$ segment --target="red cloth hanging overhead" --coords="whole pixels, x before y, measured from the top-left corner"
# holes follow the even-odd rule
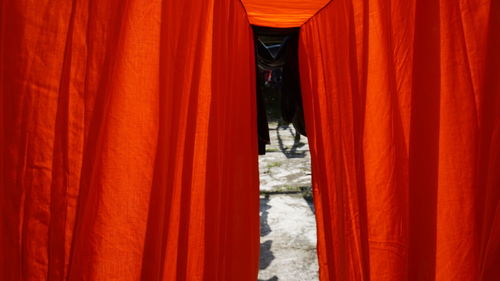
[[[302,0],[274,0],[270,1],[262,0],[241,0],[243,3],[247,12],[250,23],[254,25],[273,27],[296,27],[300,26],[310,18],[329,2],[331,0],[310,0],[306,1]]]

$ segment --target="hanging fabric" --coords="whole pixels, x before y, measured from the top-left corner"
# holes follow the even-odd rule
[[[500,276],[500,172],[500,56],[499,49],[500,7],[498,1],[479,1],[475,0],[361,1],[335,0],[301,27],[300,58],[304,106],[312,161],[314,198],[318,225],[318,248],[321,280],[441,281],[454,280],[499,280]]]
[[[500,2],[495,0],[279,1],[244,0],[172,1],[118,0],[32,1],[6,0],[0,1],[0,280],[72,281],[81,280],[179,280],[257,280],[259,241],[259,206],[255,82],[255,64],[251,24],[275,27],[300,27],[299,60],[304,109],[313,165],[313,184],[318,227],[318,248],[321,280],[496,281],[500,279],[500,138]]]
[[[259,200],[255,119],[255,82],[252,31],[243,7],[239,1],[144,1],[140,0],[30,1],[0,1],[0,122],[0,280],[10,281],[117,280],[123,281],[152,280],[257,280],[259,235]]]

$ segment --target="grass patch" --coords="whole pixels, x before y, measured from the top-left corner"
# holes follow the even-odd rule
[[[274,161],[276,162],[272,162],[268,164],[267,163],[267,168],[270,169],[275,167],[279,167],[283,164],[279,161]]]
[[[276,187],[271,191],[260,191],[260,195],[284,194],[302,194],[305,199],[308,200],[308,199],[312,200],[312,191],[310,186],[293,186],[283,185],[285,186]]]
[[[267,164],[265,173],[268,174],[270,174],[271,171],[270,170],[275,167],[279,167],[283,164],[279,161],[277,161]]]

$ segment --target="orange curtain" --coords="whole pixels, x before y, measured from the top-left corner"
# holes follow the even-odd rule
[[[318,248],[321,280],[493,280],[500,280],[500,78],[500,35],[500,5],[499,1],[477,0],[359,1],[335,0],[301,28],[300,62],[307,127],[312,156],[313,182],[318,225]]]
[[[252,33],[243,6],[237,0],[197,1],[89,0],[61,1],[27,1],[5,0],[0,2],[0,109],[0,158],[0,280],[257,280],[259,233],[259,205],[253,45]]]
[[[275,0],[271,1],[255,0],[240,0],[244,5],[247,12],[250,23],[254,25],[263,26],[283,28],[292,27],[299,27],[316,14],[319,10],[330,2],[330,0]]]
[[[0,280],[257,280],[259,241],[257,147],[252,34],[244,7],[236,0],[179,1],[111,0],[37,1],[4,0],[0,2],[0,258]],[[300,60],[305,111],[313,162],[313,183],[317,210],[320,271],[321,280],[498,280],[500,259],[500,35],[500,2],[488,0],[349,1],[335,0],[301,26]],[[282,22],[283,16],[268,11],[262,0],[254,12],[273,25]],[[301,18],[313,14],[310,8],[293,12]]]

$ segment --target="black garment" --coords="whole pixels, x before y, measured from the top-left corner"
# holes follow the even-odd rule
[[[298,32],[291,35],[288,41],[285,49],[282,79],[281,102],[282,119],[287,123],[292,123],[297,131],[301,134],[307,137],[306,133],[302,101],[300,80],[298,56],[298,50],[299,34]]]
[[[256,94],[257,100],[257,114],[258,136],[258,147],[259,155],[264,155],[265,153],[266,144],[270,144],[269,130],[267,117],[265,107],[264,99],[261,86],[263,85],[264,81],[263,77],[257,67],[257,80],[256,78],[257,88]]]
[[[269,28],[254,26],[255,60],[256,58],[256,78],[257,118],[259,153],[261,155],[265,154],[265,148],[266,144],[270,144],[269,132],[263,88],[264,83],[263,70],[273,70],[282,69],[282,79],[276,79],[281,81],[282,85],[281,92],[281,109],[282,119],[287,123],[292,123],[297,131],[302,135],[306,136],[304,117],[302,106],[298,57],[298,48],[299,32],[298,28],[289,28],[285,29],[275,28]],[[264,41],[275,43],[268,45]],[[273,71],[273,73],[279,73],[279,71]]]

